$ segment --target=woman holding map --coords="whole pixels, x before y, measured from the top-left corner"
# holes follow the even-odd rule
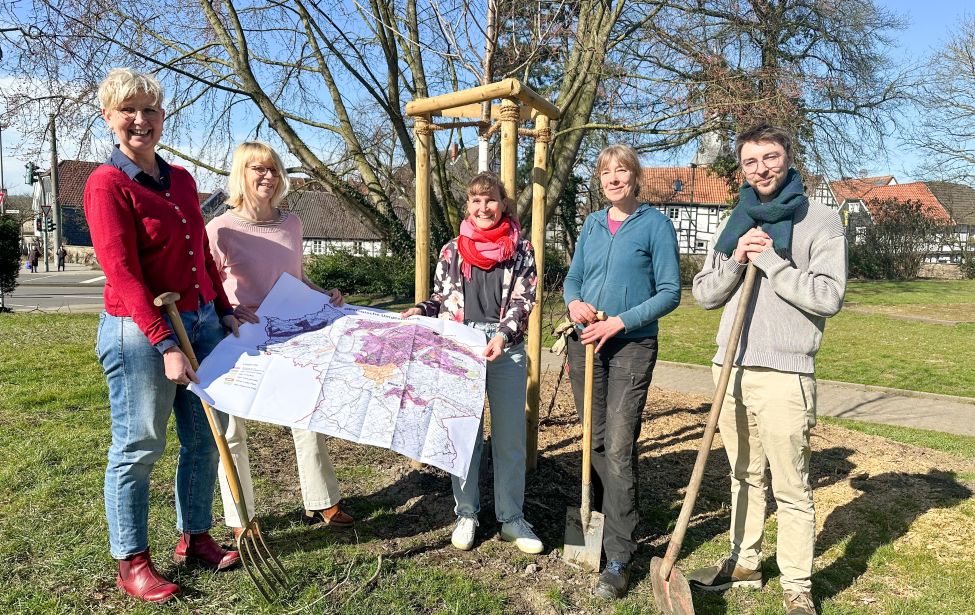
[[[318,291],[326,293],[303,275],[302,223],[298,216],[277,208],[289,190],[289,179],[279,155],[268,145],[258,142],[245,142],[235,149],[228,185],[230,210],[209,222],[206,227],[211,252],[228,298],[239,316],[248,322],[258,323],[256,310],[283,273],[288,273]],[[340,491],[323,434],[296,428],[292,432],[298,465],[298,471],[305,511],[302,520],[309,524],[323,523],[334,528],[348,528],[355,520],[340,508]],[[244,419],[225,415],[227,419],[226,436],[238,472],[248,514],[255,515],[254,500]],[[242,526],[222,467],[219,476],[226,523],[239,535]],[[345,302],[337,288],[327,292],[333,305],[340,306]]]
[[[529,242],[521,237],[519,224],[509,212],[512,206],[498,177],[491,173],[480,173],[471,180],[467,189],[467,216],[461,224],[460,235],[442,248],[434,279],[434,289],[430,299],[403,312],[402,316],[424,315],[462,322],[484,332],[488,341],[484,354],[487,359],[486,389],[491,415],[495,515],[501,526],[501,537],[526,553],[540,553],[544,547],[523,515],[526,451],[526,423],[524,414],[527,376],[524,340],[529,315],[535,303],[537,279],[532,248]],[[452,535],[452,544],[458,549],[469,550],[473,547],[477,516],[480,509],[479,472],[483,443],[483,417],[466,480],[451,476],[458,519]]]
[[[623,144],[606,147],[596,159],[596,172],[610,207],[590,214],[583,225],[564,285],[564,298],[570,317],[578,326],[567,342],[570,379],[579,417],[583,416],[586,344],[596,344],[592,417],[592,455],[594,507],[605,515],[603,546],[608,561],[595,586],[595,595],[610,599],[619,598],[627,591],[630,561],[638,546],[633,538],[637,523],[638,456],[637,441],[642,423],[642,414],[657,355],[657,320],[676,308],[680,299],[679,259],[675,232],[670,220],[656,209],[638,201],[640,165],[635,151]],[[597,320],[597,310],[606,312],[607,320]]]
[[[103,118],[118,141],[109,158],[90,175],[84,190],[84,209],[97,258],[104,272],[104,312],[100,315],[96,351],[107,378],[112,434],[104,485],[104,494],[111,554],[118,562],[117,586],[140,601],[166,602],[181,589],[156,571],[150,558],[148,522],[151,471],[165,449],[168,418],[173,413],[180,443],[175,482],[176,524],[181,536],[173,557],[178,562],[194,562],[214,570],[225,570],[239,563],[239,553],[221,548],[210,536],[212,502],[219,455],[199,399],[184,387],[197,378],[187,357],[180,351],[170,321],[152,301],[162,293],[176,291],[181,297],[176,305],[197,357],[204,359],[225,335],[225,327],[236,334],[238,324],[210,256],[195,181],[184,168],[166,163],[155,151],[163,129],[162,87],[155,77],[125,69],[113,69],[97,88]]]

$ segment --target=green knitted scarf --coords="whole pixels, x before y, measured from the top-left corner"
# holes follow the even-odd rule
[[[790,168],[783,186],[775,197],[767,202],[761,202],[753,187],[746,183],[742,186],[738,205],[734,208],[728,222],[714,247],[715,251],[730,256],[734,251],[740,238],[750,229],[759,226],[772,238],[774,251],[785,251],[790,248],[793,228],[793,220],[796,210],[808,202],[800,176],[794,169]]]

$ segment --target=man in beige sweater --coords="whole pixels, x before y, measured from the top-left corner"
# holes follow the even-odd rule
[[[816,421],[815,356],[819,348],[826,318],[837,313],[842,306],[847,274],[847,244],[839,214],[828,207],[809,204],[799,175],[792,167],[792,139],[784,129],[763,124],[738,134],[736,148],[746,182],[741,191],[739,204],[716,232],[711,251],[693,283],[693,296],[704,309],[724,308],[717,336],[718,350],[714,358],[713,375],[717,380],[741,291],[743,275],[750,262],[759,269],[718,424],[731,467],[731,554],[713,566],[694,571],[687,577],[693,588],[709,591],[762,586],[761,560],[765,516],[766,464],[770,467],[778,517],[777,559],[787,615],[815,615],[811,584],[815,530],[815,512],[809,475],[810,431]]]

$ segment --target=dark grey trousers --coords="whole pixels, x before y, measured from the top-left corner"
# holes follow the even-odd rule
[[[638,520],[638,460],[637,443],[640,432],[642,415],[657,356],[657,337],[637,339],[610,338],[596,355],[594,371],[592,444],[593,496],[594,507],[605,515],[603,546],[607,559],[629,562],[637,548],[634,535]],[[573,335],[567,344],[570,379],[578,413],[581,422],[584,405],[585,348]]]

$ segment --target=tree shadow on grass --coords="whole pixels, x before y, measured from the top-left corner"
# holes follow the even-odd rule
[[[958,481],[954,472],[933,469],[924,474],[893,472],[872,476],[864,475],[851,478],[851,485],[862,493],[853,500],[833,510],[827,518],[817,540],[816,549],[817,556],[843,541],[848,540],[841,557],[813,575],[814,593],[818,599],[831,598],[848,588],[867,571],[870,560],[878,549],[893,542],[907,533],[915,520],[929,510],[940,508],[950,508],[973,495],[971,489]]]

